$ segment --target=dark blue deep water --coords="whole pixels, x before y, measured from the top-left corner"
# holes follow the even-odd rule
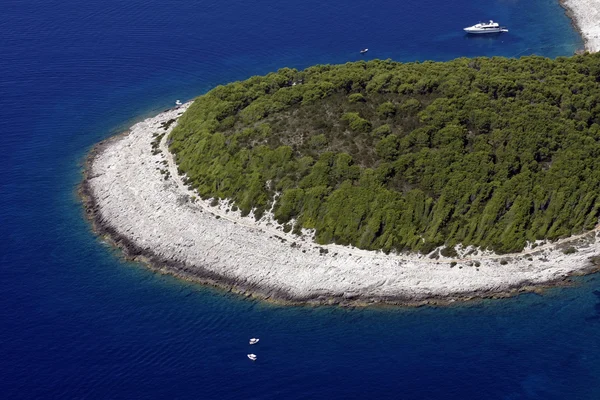
[[[276,307],[153,274],[140,265],[122,263],[117,254],[94,236],[85,220],[76,192],[84,156],[93,144],[148,116],[218,85],[287,66],[301,68],[317,63],[339,63],[360,59],[359,48],[370,47],[368,58],[389,58],[401,61],[450,59],[461,56],[538,54],[552,57],[571,54],[583,44],[556,0],[381,0],[369,1],[203,0],[1,0],[0,15],[0,398],[5,399],[396,399],[600,399],[600,283],[597,277],[582,278],[576,288],[552,290],[543,294],[443,308],[346,310],[334,308]],[[466,38],[460,30],[465,26],[491,17],[510,27],[510,33],[494,38]],[[248,362],[248,337],[260,336],[257,363]]]

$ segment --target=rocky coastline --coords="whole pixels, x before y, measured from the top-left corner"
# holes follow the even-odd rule
[[[135,124],[129,131],[99,143],[89,152],[80,191],[87,215],[97,233],[122,250],[124,258],[142,262],[157,272],[170,274],[182,279],[214,286],[247,296],[284,304],[333,304],[359,306],[372,304],[417,305],[432,304],[443,305],[465,300],[505,297],[549,287],[570,284],[570,276],[598,271],[600,248],[597,230],[551,243],[535,243],[518,254],[499,255],[473,248],[457,249],[459,257],[455,259],[441,256],[439,250],[427,255],[391,255],[336,245],[319,246],[312,241],[311,232],[305,231],[300,237],[284,231],[268,214],[256,222],[252,215],[243,217],[226,201],[202,200],[184,184],[167,146],[168,135],[190,102]]]

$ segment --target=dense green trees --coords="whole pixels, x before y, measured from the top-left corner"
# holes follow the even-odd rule
[[[180,120],[170,139],[181,172],[202,197],[232,198],[244,214],[254,209],[258,217],[274,204],[275,217],[282,223],[294,222],[295,233],[300,227],[315,228],[317,242],[331,242],[387,251],[429,251],[440,244],[473,244],[503,252],[519,251],[529,241],[545,238],[554,239],[592,228],[599,218],[600,196],[600,54],[584,55],[553,60],[540,57],[459,59],[442,63],[429,62],[404,64],[388,61],[359,62],[336,66],[320,65],[301,71],[286,68],[274,73],[219,87],[198,98]]]

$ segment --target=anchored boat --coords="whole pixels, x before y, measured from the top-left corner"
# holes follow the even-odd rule
[[[475,25],[468,27],[464,28],[464,31],[470,34],[482,34],[493,33],[508,32],[508,28],[500,26],[496,21],[491,20],[486,23],[479,23]]]

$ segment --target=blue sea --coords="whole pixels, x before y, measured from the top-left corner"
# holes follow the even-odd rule
[[[584,45],[556,0],[377,0],[373,1],[173,0],[2,0],[0,8],[0,399],[596,399],[600,399],[600,282],[597,275],[578,279],[576,287],[548,290],[544,295],[528,294],[514,298],[444,307],[347,309],[274,306],[155,274],[140,265],[123,262],[118,253],[96,237],[90,229],[77,196],[83,162],[90,147],[141,119],[173,106],[176,99],[188,100],[220,84],[285,67],[303,68],[316,63],[341,63],[362,59],[380,58],[401,61],[446,60],[464,56],[570,55]],[[509,27],[510,33],[499,36],[467,38],[461,28],[491,18]],[[260,344],[249,349],[247,339],[260,336]],[[250,349],[259,356],[254,364],[245,357]],[[366,56],[358,54],[361,48],[370,48]]]

